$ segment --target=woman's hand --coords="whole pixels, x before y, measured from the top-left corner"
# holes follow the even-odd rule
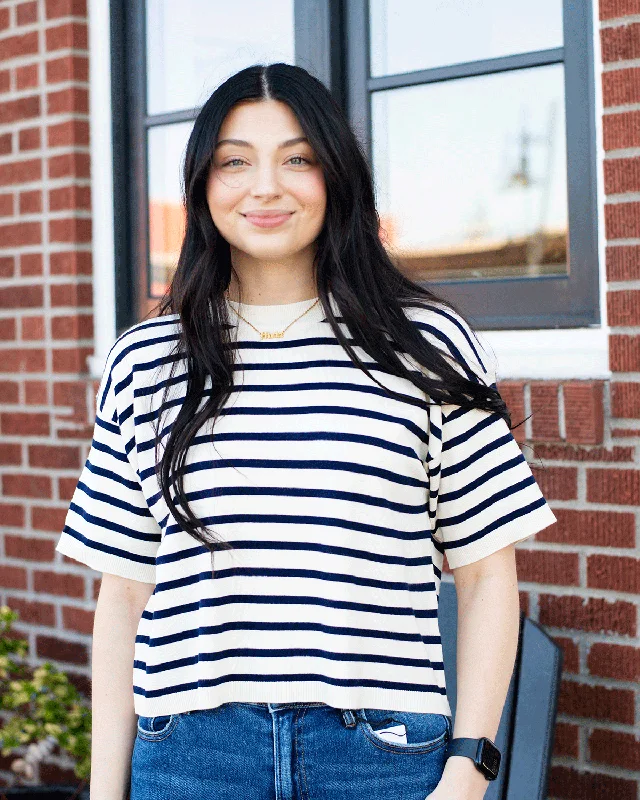
[[[424,800],[482,800],[490,783],[477,768],[470,758],[458,755],[449,757],[446,762],[442,777],[435,790],[428,795]]]

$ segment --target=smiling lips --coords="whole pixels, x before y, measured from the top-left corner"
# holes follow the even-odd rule
[[[294,212],[265,211],[250,212],[243,215],[250,222],[258,227],[265,228],[271,228],[276,227],[282,224],[291,217]]]

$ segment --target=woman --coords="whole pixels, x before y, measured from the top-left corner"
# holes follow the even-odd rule
[[[186,231],[175,277],[156,318],[136,324],[120,336],[110,351],[99,390],[94,438],[56,549],[103,572],[93,635],[92,800],[124,797],[130,781],[131,800],[384,796],[389,800],[480,800],[490,777],[463,752],[449,755],[454,738],[495,738],[516,652],[519,608],[513,544],[556,522],[510,430],[511,418],[496,386],[491,360],[459,311],[401,274],[382,245],[370,169],[343,114],[323,85],[302,68],[280,63],[243,69],[214,91],[195,121],[184,164]],[[447,698],[436,612],[444,551],[455,578],[459,606],[458,691],[455,728]]]

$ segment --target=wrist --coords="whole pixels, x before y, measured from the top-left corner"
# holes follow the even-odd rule
[[[457,755],[448,756],[443,773],[443,779],[447,780],[451,778],[455,780],[455,785],[459,787],[487,788],[490,781],[480,772],[471,759],[465,756]]]

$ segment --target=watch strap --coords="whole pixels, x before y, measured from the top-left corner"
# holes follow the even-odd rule
[[[499,768],[501,755],[499,750],[491,740],[486,737],[479,738],[463,737],[455,737],[449,741],[446,751],[445,760],[452,755],[459,755],[471,758],[479,771],[481,771],[488,780],[493,780],[497,777]],[[483,749],[488,747],[492,748],[488,754],[488,762],[486,766],[483,762]]]

